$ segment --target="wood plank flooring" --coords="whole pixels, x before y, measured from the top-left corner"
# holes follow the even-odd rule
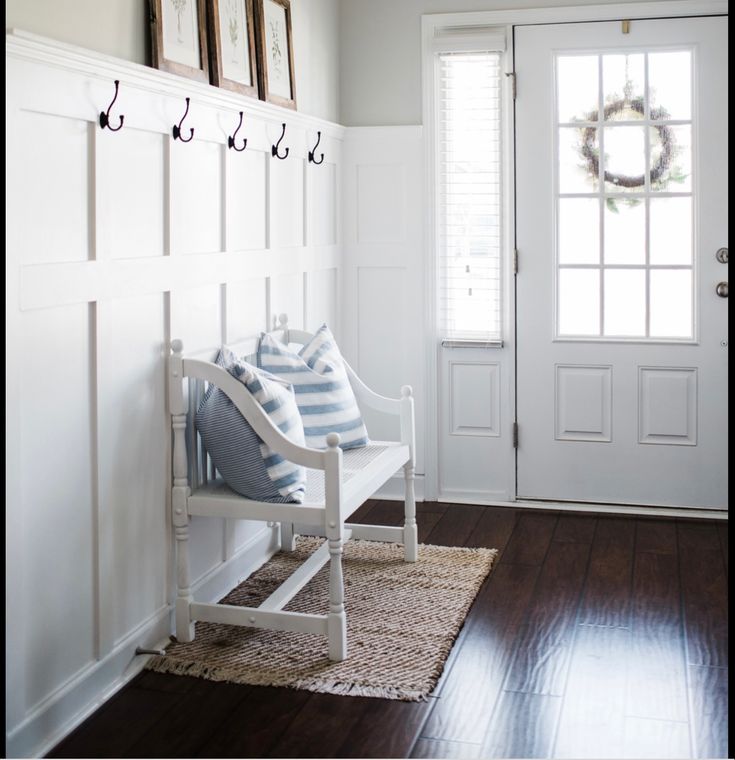
[[[426,543],[497,548],[501,556],[476,598],[431,698],[419,703],[317,694],[297,690],[215,683],[200,679],[142,672],[49,753],[49,757],[153,757],[574,758],[730,758],[727,741],[727,524],[683,519],[672,520],[432,503],[418,504],[419,540]],[[353,521],[371,524],[401,524],[402,504],[372,499],[361,507]]]

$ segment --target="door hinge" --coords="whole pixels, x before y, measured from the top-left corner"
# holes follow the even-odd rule
[[[518,249],[514,249],[513,260],[513,274],[517,274],[519,270],[519,254]]]
[[[517,91],[516,74],[515,72],[506,73],[506,76],[511,78],[511,85],[512,99],[515,100],[517,95]]]
[[[519,433],[518,422],[513,422],[512,437],[513,448],[518,448],[518,443]]]

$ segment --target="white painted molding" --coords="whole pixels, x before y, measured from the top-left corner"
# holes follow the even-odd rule
[[[101,81],[121,80],[121,85],[137,87],[148,92],[177,97],[190,97],[198,103],[230,110],[242,110],[246,118],[255,117],[276,123],[284,121],[290,126],[322,130],[323,138],[327,135],[342,140],[346,127],[323,119],[230,92],[224,89],[139,64],[127,61],[17,29],[11,29],[6,32],[6,56],[37,62],[76,72]]]
[[[20,277],[20,310],[26,310],[142,294],[166,292],[179,288],[187,288],[298,272],[337,268],[340,262],[340,245],[299,248],[279,248],[148,257],[143,258],[54,263],[22,266]]]
[[[431,30],[432,37],[435,29],[450,26],[462,26],[513,25],[547,23],[578,22],[688,16],[727,15],[729,0],[654,0],[649,2],[632,2],[598,5],[511,9],[502,10],[428,14],[422,15],[422,25],[425,32]]]

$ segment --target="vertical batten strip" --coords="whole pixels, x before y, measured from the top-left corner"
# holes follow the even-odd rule
[[[103,390],[100,386],[102,353],[100,343],[101,304],[97,301],[88,303],[90,395],[89,405],[90,421],[90,450],[93,461],[89,464],[92,477],[91,489],[93,532],[96,539],[92,552],[94,566],[93,575],[94,610],[93,617],[95,622],[94,641],[94,659],[103,660],[113,649],[114,641],[112,600],[114,596],[113,558],[114,554],[114,517],[109,504],[102,499],[100,444],[100,396]],[[106,231],[108,224],[108,208],[104,198],[104,182],[107,171],[106,152],[110,145],[92,121],[88,126],[89,133],[88,198],[89,260],[94,261],[108,260],[110,251]]]
[[[170,412],[172,399],[168,376],[164,383],[164,409],[161,422],[164,432],[163,439],[165,443],[165,460],[167,464],[165,529],[166,533],[166,543],[169,553],[166,569],[165,578],[161,579],[165,603],[173,605],[176,593],[174,564],[175,560],[174,533],[171,517],[172,507],[173,469],[171,465],[173,458],[173,436]],[[171,304],[170,292],[163,292],[163,326],[164,344],[161,351],[161,356],[167,360],[171,351]],[[166,191],[167,183],[164,178],[164,195]]]

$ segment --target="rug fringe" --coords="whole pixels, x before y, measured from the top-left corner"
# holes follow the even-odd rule
[[[319,693],[328,693],[336,695],[370,697],[407,701],[428,701],[429,691],[415,690],[397,687],[383,686],[374,686],[347,682],[330,679],[302,680],[283,682],[264,674],[250,673],[245,677],[240,673],[235,674],[223,668],[210,667],[198,662],[168,659],[164,656],[153,656],[146,664],[146,669],[155,672],[204,678],[219,682],[239,683],[244,685],[280,687],[306,690]]]

